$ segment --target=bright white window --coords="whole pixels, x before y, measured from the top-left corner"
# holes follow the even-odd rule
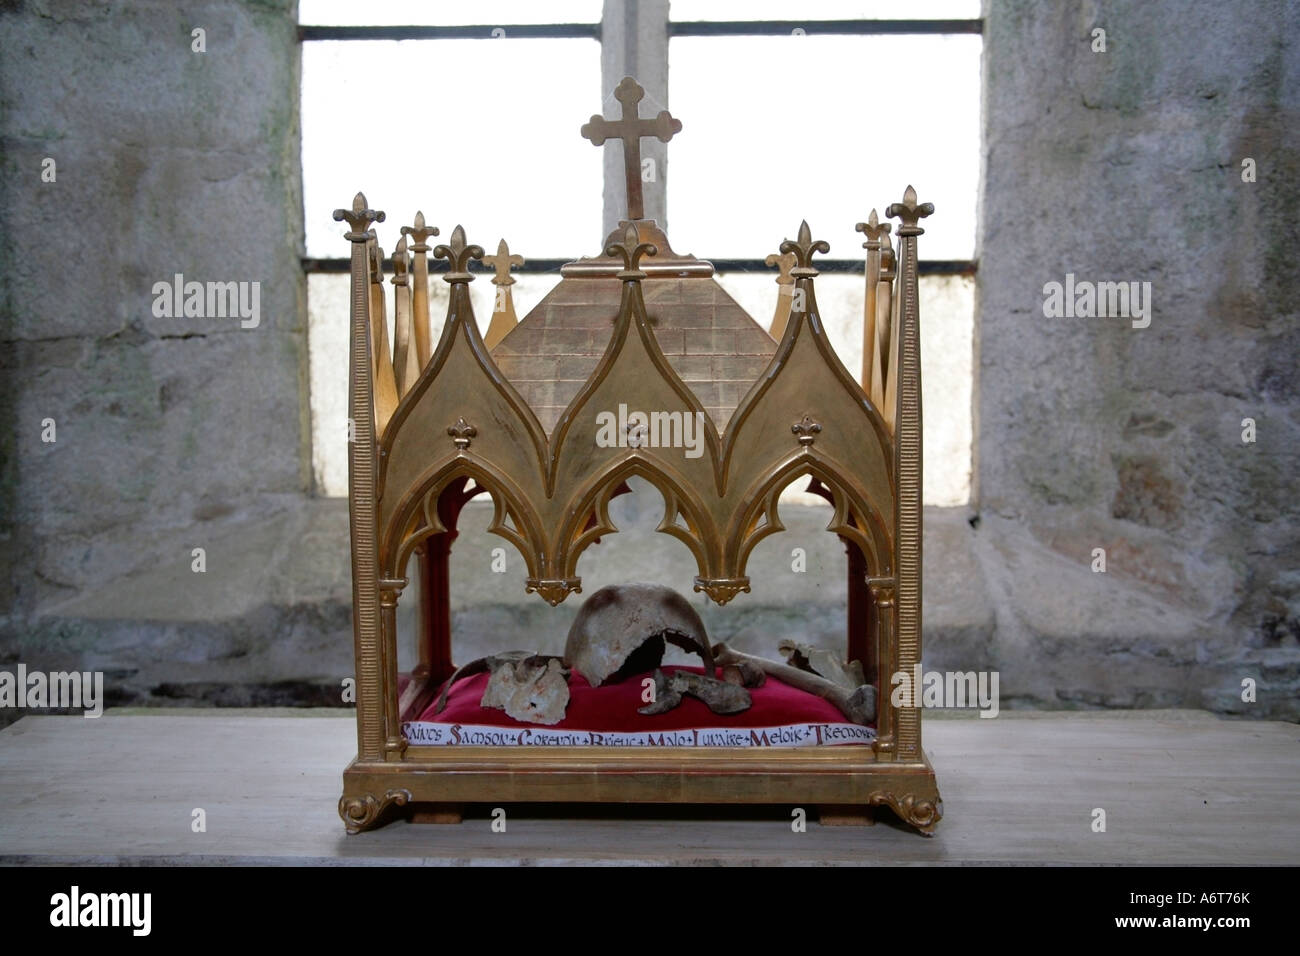
[[[304,209],[307,257],[334,260],[351,255],[342,225],[332,219],[333,209],[348,205],[358,189],[388,218],[376,228],[386,255],[418,209],[446,240],[457,223],[465,226],[469,239],[494,254],[502,237],[524,258],[565,258],[592,253],[601,240],[601,155],[576,133],[583,120],[600,105],[600,45],[590,38],[517,38],[507,33],[495,39],[311,40],[303,42],[301,99]],[[308,277],[309,378],[315,484],[320,495],[347,495],[347,422],[348,274],[313,272]],[[486,23],[599,22],[600,2],[496,2],[468,5],[302,0],[299,21],[312,26],[364,26]],[[524,274],[512,289],[517,310],[524,315],[560,277]],[[478,316],[485,322],[492,310],[492,287],[485,277],[470,286]],[[446,308],[445,284],[431,281],[431,315],[434,334],[439,333]],[[539,104],[572,103],[563,119]]]
[[[666,180],[669,229],[675,248],[713,259],[738,259],[756,265],[807,218],[815,236],[831,242],[831,259],[862,261],[862,236],[852,228],[875,207],[881,215],[909,183],[937,208],[918,244],[922,261],[973,259],[979,167],[980,35],[787,35],[675,36],[669,41],[669,108],[685,125],[670,145]],[[343,259],[350,251],[330,213],[360,189],[390,218],[378,228],[386,252],[418,207],[446,236],[458,221],[490,252],[502,236],[525,258],[567,259],[594,253],[601,237],[601,152],[576,134],[580,123],[610,97],[601,87],[599,43],[589,38],[496,39],[320,40],[303,42],[303,158],[307,256]],[[972,439],[974,283],[970,275],[922,275],[921,294],[926,504],[959,505],[969,501]],[[308,287],[314,465],[319,494],[346,495],[347,274],[310,274]],[[457,24],[596,23],[602,15],[600,2],[436,4],[302,0],[299,21],[314,25]],[[809,0],[793,10],[784,0],[729,4],[676,0],[669,9],[672,21],[979,17],[976,0],[943,0],[906,6],[847,0]],[[853,374],[860,372],[864,280],[858,272],[824,271],[817,281],[818,302],[837,352]],[[718,281],[766,327],[777,302],[774,272],[730,270]],[[512,290],[521,317],[559,280],[556,273],[523,273]],[[481,322],[491,313],[491,285],[483,279],[470,287]],[[436,333],[446,307],[442,283],[434,281],[431,311]],[[356,116],[365,115],[369,131],[357,134]]]

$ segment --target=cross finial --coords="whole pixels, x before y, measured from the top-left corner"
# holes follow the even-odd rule
[[[523,266],[526,262],[522,256],[510,254],[506,240],[500,239],[496,255],[483,256],[481,262],[495,269],[495,274],[491,281],[497,287],[513,285],[517,280],[510,274],[510,267],[515,266]]]
[[[581,135],[600,147],[608,139],[620,138],[623,142],[623,147],[629,220],[645,219],[641,173],[640,138],[653,136],[665,143],[683,128],[681,121],[672,117],[666,109],[652,119],[639,117],[639,102],[645,97],[645,90],[631,76],[626,76],[615,89],[614,96],[622,105],[622,119],[610,122],[598,114],[593,114],[588,123],[582,126]]]

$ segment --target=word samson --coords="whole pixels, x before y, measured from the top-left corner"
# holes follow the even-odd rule
[[[71,709],[84,709],[83,717],[94,718],[101,716],[103,709],[103,672],[54,672],[28,671],[25,664],[18,663],[16,673],[0,669],[0,708],[17,708],[40,709],[48,708]]]

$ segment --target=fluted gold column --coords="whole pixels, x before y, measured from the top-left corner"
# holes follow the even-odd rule
[[[350,209],[335,209],[333,219],[349,223],[345,238],[351,242],[351,342],[350,347],[349,410],[354,436],[349,455],[350,536],[352,557],[354,642],[358,720],[358,760],[377,760],[382,758],[385,736],[382,711],[376,518],[376,445],[371,346],[369,244],[375,238],[370,223],[384,221],[384,212],[368,209],[365,196],[358,192]]]

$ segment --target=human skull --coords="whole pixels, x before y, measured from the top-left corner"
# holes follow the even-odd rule
[[[713,655],[703,622],[685,597],[670,588],[652,584],[609,585],[593,593],[582,605],[568,634],[564,656],[566,664],[580,672],[593,687],[657,667],[663,659],[665,640],[702,657],[706,675],[714,676]]]

